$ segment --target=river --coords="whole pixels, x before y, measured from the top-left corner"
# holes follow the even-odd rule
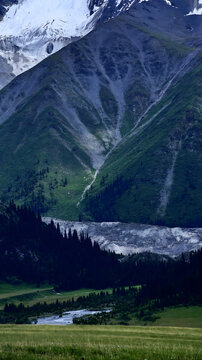
[[[69,325],[73,324],[73,319],[81,317],[85,315],[91,315],[104,312],[109,312],[112,310],[107,309],[103,311],[91,311],[86,309],[83,309],[79,310],[69,311],[62,314],[62,316],[55,315],[51,316],[48,316],[43,318],[39,318],[37,321],[37,325]]]

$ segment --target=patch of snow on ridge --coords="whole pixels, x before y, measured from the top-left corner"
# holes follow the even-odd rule
[[[194,15],[202,15],[202,0],[198,0],[198,4],[197,5],[193,10],[194,11],[189,12],[187,15],[187,16]]]
[[[164,0],[168,5],[172,6],[172,3],[168,0]]]
[[[168,5],[173,6],[171,2],[172,1],[167,0],[164,0]],[[139,0],[139,3],[151,1],[149,0]]]
[[[116,5],[119,6],[121,4],[122,0],[116,0]]]

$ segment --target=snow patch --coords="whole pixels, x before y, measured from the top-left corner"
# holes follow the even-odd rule
[[[196,6],[193,10],[194,11],[190,11],[187,15],[187,16],[194,15],[202,15],[202,0],[198,0],[198,4]]]

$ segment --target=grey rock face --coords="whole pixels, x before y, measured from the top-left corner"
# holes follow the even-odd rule
[[[70,230],[77,230],[78,233],[83,232],[88,233],[92,240],[98,242],[101,248],[126,255],[133,253],[151,252],[154,253],[168,255],[172,257],[180,255],[183,252],[199,249],[202,245],[202,228],[195,229],[191,228],[172,228],[131,223],[131,224],[118,223],[113,223],[106,222],[102,223],[88,222],[73,222],[54,219],[54,223],[59,223],[62,232]],[[49,218],[43,218],[44,222],[49,223],[51,219]]]
[[[47,53],[50,54],[53,52],[54,47],[53,43],[49,42],[46,49]]]

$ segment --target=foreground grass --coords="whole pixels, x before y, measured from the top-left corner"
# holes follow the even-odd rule
[[[28,326],[24,325],[16,326],[0,326],[0,359],[9,360],[36,360],[40,359],[63,360],[81,360],[82,358],[90,360],[102,360],[106,359],[123,360],[198,360],[202,359],[202,333],[200,329],[161,327],[147,327],[99,326]]]

